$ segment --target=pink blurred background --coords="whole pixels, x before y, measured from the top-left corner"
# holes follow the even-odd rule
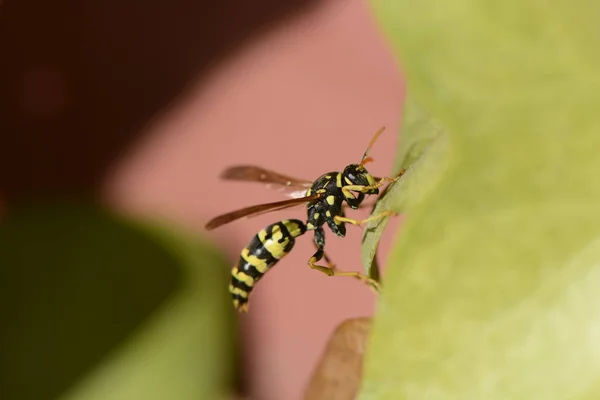
[[[218,173],[231,164],[256,164],[308,180],[358,161],[373,133],[384,124],[388,129],[372,150],[371,173],[381,176],[391,173],[404,90],[397,66],[376,25],[367,2],[342,0],[273,2],[268,0],[251,3],[229,1],[220,6],[202,6],[183,1],[166,6],[151,2],[135,4],[81,2],[77,4],[24,1],[41,14],[33,17],[24,5],[0,5],[4,33],[1,45],[13,59],[2,65],[2,92],[10,94],[3,100],[2,131],[26,131],[18,137],[3,137],[0,156],[3,161],[0,207],[41,193],[97,193],[115,207],[132,213],[161,215],[207,235],[226,251],[232,262],[254,234],[265,225],[286,217],[303,218],[303,207],[243,220],[206,234],[202,224],[214,215],[245,206],[284,199],[281,193],[255,184],[219,182]],[[328,278],[305,264],[315,250],[309,237],[299,240],[293,252],[262,280],[251,297],[250,314],[241,317],[245,344],[245,389],[250,397],[263,400],[298,399],[331,332],[343,319],[373,314],[375,296],[359,282],[348,278]],[[327,231],[327,250],[341,270],[361,270],[361,228],[349,226],[347,238],[342,240]],[[397,221],[393,221],[383,239],[379,255],[382,265],[393,238]]]

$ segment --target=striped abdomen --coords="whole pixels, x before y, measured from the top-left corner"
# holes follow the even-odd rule
[[[247,312],[249,295],[257,281],[282,258],[291,251],[295,243],[295,238],[306,232],[306,226],[302,221],[295,219],[288,219],[270,225],[256,234],[249,244],[242,252],[237,265],[232,268],[232,277],[229,289],[233,297],[234,306],[238,311]]]

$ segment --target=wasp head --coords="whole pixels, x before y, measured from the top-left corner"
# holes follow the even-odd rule
[[[376,184],[375,178],[367,171],[363,165],[359,164],[352,164],[347,166],[344,170],[342,174],[343,184],[345,186],[371,186]],[[369,195],[375,195],[379,194],[379,190],[377,187],[361,193]]]

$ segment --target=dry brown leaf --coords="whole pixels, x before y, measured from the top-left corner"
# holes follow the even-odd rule
[[[341,323],[332,335],[321,359],[318,364],[306,389],[304,400],[353,400],[357,394],[360,384],[362,372],[363,358],[366,342],[371,326],[371,318],[357,318],[347,320]]]

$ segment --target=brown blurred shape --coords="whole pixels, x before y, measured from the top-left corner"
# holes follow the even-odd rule
[[[351,400],[355,398],[359,390],[362,374],[363,358],[367,340],[371,327],[371,318],[357,318],[347,320],[340,324],[332,335],[325,351],[315,370],[305,393],[304,400]]]

